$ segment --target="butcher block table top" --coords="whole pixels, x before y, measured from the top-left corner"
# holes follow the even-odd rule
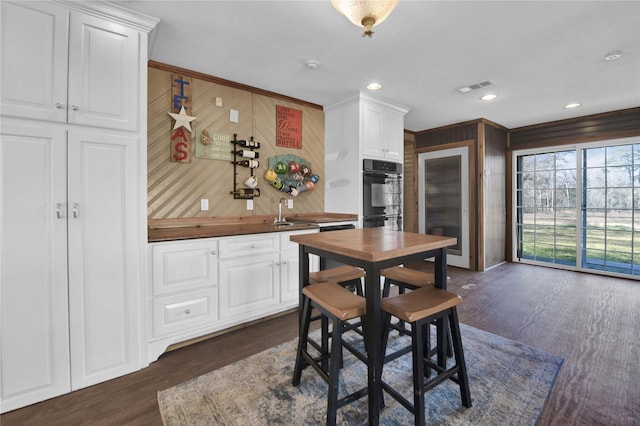
[[[294,235],[290,236],[291,241],[311,247],[369,262],[376,262],[395,258],[419,252],[424,252],[454,245],[458,242],[455,237],[440,236],[405,232],[389,231],[382,228],[364,228],[360,229],[343,230],[324,233]]]

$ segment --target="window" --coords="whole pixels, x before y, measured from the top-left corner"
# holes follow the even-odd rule
[[[626,143],[587,145],[577,147],[514,152],[515,174],[514,218],[515,222],[515,258],[523,261],[558,265],[570,268],[596,270],[619,274],[640,276],[640,144],[636,138]]]

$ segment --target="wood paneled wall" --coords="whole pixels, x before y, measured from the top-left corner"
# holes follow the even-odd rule
[[[404,203],[403,220],[403,228],[405,231],[418,232],[418,219],[416,215],[418,210],[418,204],[417,193],[418,189],[417,170],[417,157],[415,151],[415,135],[409,132],[405,132],[404,137],[404,157],[403,174],[404,178],[403,187],[403,199]]]
[[[640,107],[586,116],[513,129],[509,131],[509,145],[511,149],[525,149],[538,147],[553,146],[575,143],[582,143],[635,136],[640,134]]]
[[[421,152],[453,148],[463,146],[469,146],[469,189],[470,221],[469,225],[470,241],[470,270],[483,270],[502,262],[505,258],[506,221],[505,212],[505,181],[507,138],[507,129],[484,119],[480,119],[415,133],[416,143],[416,155]],[[490,171],[485,177],[485,171]]]
[[[507,218],[506,191],[507,177],[506,173],[507,151],[507,129],[495,127],[491,125],[484,125],[484,171],[483,175],[484,197],[484,269],[498,264],[506,260],[506,229],[508,225]]]
[[[263,178],[270,157],[285,154],[293,154],[309,161],[313,170],[321,177],[313,191],[302,193],[294,199],[294,208],[290,210],[285,209],[285,213],[324,212],[324,112],[320,106],[286,97],[171,66],[150,62],[148,70],[148,219],[229,216],[265,215],[277,214],[279,198],[292,198],[271,187]],[[206,128],[210,132],[237,134],[239,139],[247,139],[252,135],[260,144],[260,167],[255,171],[259,181],[260,197],[254,199],[254,210],[248,212],[246,200],[236,200],[230,193],[233,189],[233,165],[228,161],[195,158],[195,145],[197,141],[193,141],[192,161],[188,163],[170,162],[170,132],[173,121],[169,115],[171,98],[171,73],[192,77],[192,110],[189,114],[198,117],[192,124],[194,138],[198,128]],[[276,123],[276,104],[302,110],[302,149],[276,147],[275,133]],[[249,175],[249,168],[238,167],[239,188]],[[239,123],[229,121],[230,108],[239,111]],[[209,211],[200,211],[200,201],[203,197],[209,200]],[[223,107],[215,107],[215,97],[222,97]]]

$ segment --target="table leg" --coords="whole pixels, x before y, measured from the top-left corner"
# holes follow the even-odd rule
[[[437,362],[440,367],[446,368],[447,353],[451,351],[449,347],[448,330],[448,326],[447,321],[441,320],[436,320],[437,334]],[[441,248],[435,258],[435,287],[447,290],[447,266],[446,259],[447,249],[445,248]]]
[[[309,281],[309,254],[305,250],[305,246],[299,243],[299,318],[298,323],[300,328],[302,322],[303,300],[303,288]],[[299,335],[302,330],[299,328]]]
[[[365,292],[367,311],[364,324],[365,330],[365,342],[367,350],[368,368],[368,392],[369,425],[377,426],[379,423],[379,416],[381,408],[382,397],[381,375],[383,358],[381,341],[382,317],[380,307],[380,300],[381,296],[380,285],[380,268],[374,264],[372,264],[365,268],[366,272],[365,283]]]

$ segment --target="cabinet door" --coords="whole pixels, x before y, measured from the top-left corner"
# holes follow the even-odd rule
[[[67,29],[68,13],[57,5],[47,2],[25,2],[18,4],[3,1],[1,5],[0,50],[2,115],[52,121],[65,122],[67,118],[66,104],[67,100],[67,60],[68,44]]]
[[[393,161],[403,163],[404,161],[404,114],[391,111],[385,114],[385,127],[384,132],[386,144],[385,151],[385,158],[389,161]]]
[[[64,131],[3,126],[0,141],[0,303],[1,344],[0,398],[2,411],[8,411],[65,393],[70,391],[69,372],[67,278],[67,221],[65,216],[66,188],[66,136]]]
[[[281,254],[280,271],[281,293],[281,300],[285,307],[296,306],[299,302],[299,278],[298,274],[299,270],[299,256],[298,251],[288,251]]]
[[[244,256],[220,261],[220,281],[219,285],[220,319],[234,318],[251,320],[262,316],[264,312],[278,305],[280,301],[279,260],[279,252],[254,256]]]
[[[162,243],[152,246],[152,280],[153,296],[167,295],[217,286],[218,280],[217,242],[214,238],[194,241]]]
[[[286,308],[298,305],[299,301],[299,248],[298,244],[290,240],[290,236],[304,234],[320,232],[316,229],[310,230],[289,232],[280,234],[280,246],[282,250],[280,265],[281,301],[284,305],[283,308]],[[310,258],[310,271],[315,271],[319,270],[319,258],[313,254]]]
[[[68,164],[69,240],[69,285],[72,386],[74,390],[128,373],[138,368],[140,262],[138,241],[141,232],[137,225],[139,214],[137,201],[140,196],[136,170],[138,140],[134,138],[95,133],[69,132]]]
[[[362,119],[363,153],[365,158],[385,158],[386,150],[386,144],[384,132],[384,120],[383,111],[376,105],[371,105],[363,102],[362,109]]]
[[[138,64],[139,52],[139,33],[135,30],[116,23],[72,11],[70,23],[69,54],[69,123],[128,130],[138,129],[139,85],[141,71]]]

